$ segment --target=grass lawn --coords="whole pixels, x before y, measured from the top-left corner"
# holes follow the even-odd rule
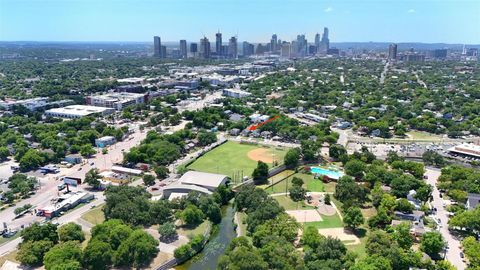
[[[96,207],[82,215],[81,218],[90,223],[96,225],[102,223],[104,220],[105,222],[105,217],[103,211],[102,212],[103,206],[103,204]]]
[[[434,140],[441,140],[442,138],[442,137],[435,134],[430,133],[426,132],[418,131],[411,131],[406,133],[407,135],[408,136],[404,139],[423,140],[431,141]]]
[[[246,236],[247,232],[247,224],[246,222],[247,214],[243,212],[237,212],[239,224],[237,224],[239,228],[240,232],[240,235],[237,236]]]
[[[304,186],[303,187],[312,192],[323,192],[324,190],[324,185],[325,185],[322,181],[318,179],[314,179],[313,175],[309,174],[297,173],[295,174],[280,182],[279,182],[272,186],[266,189],[267,194],[282,193],[288,192],[288,190],[292,185],[291,180],[295,177],[301,178],[304,182]]]
[[[0,266],[2,266],[5,262],[7,260],[14,262],[18,262],[15,258],[17,254],[17,252],[19,251],[15,250],[11,252],[4,255],[5,256],[0,257]]]
[[[348,250],[354,251],[359,257],[360,260],[366,256],[366,247],[367,237],[368,236],[364,235],[363,236],[357,235],[358,236],[360,240],[360,244],[354,245],[348,245],[346,246]]]
[[[241,144],[236,142],[228,141],[222,145],[206,153],[186,168],[198,171],[223,174],[228,175],[234,183],[240,181],[242,176],[250,176],[257,165],[257,161],[250,159],[247,154],[251,151],[260,148],[264,146],[256,145]],[[282,150],[271,147],[265,147],[270,155],[271,154],[274,159],[280,163],[283,163],[283,159],[288,149]]]
[[[314,222],[310,222],[304,223],[306,227],[307,226],[313,226],[317,228],[317,229],[334,228],[343,227],[343,223],[338,214],[334,214],[336,215],[330,216],[321,215],[321,216],[323,220],[321,221]]]
[[[257,187],[264,189],[273,184],[279,183],[280,182],[289,176],[290,176],[296,173],[292,170],[285,170],[269,178],[268,181],[270,183],[262,185],[258,185]]]
[[[20,232],[17,232],[14,236],[7,238],[6,238],[2,236],[0,236],[0,245],[4,244],[5,243],[13,240],[19,237],[20,237]]]
[[[198,225],[194,228],[187,228],[189,227],[182,226],[177,229],[177,233],[180,235],[182,235],[190,238],[194,236],[199,234],[203,234],[207,229],[209,225],[210,222],[206,220],[207,221],[205,221]]]
[[[298,210],[315,209],[314,207],[306,205],[304,202],[294,202],[289,196],[281,195],[279,196],[275,196],[271,197],[274,198],[281,206],[285,208],[285,210]]]

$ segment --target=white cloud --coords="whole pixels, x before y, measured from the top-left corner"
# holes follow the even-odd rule
[[[332,7],[328,7],[323,11],[325,12],[329,12],[333,11],[333,8]]]
[[[410,9],[406,12],[410,13],[414,13],[417,11],[414,9]]]

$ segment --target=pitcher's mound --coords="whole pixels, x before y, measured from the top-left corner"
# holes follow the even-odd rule
[[[273,163],[273,157],[269,149],[263,148],[258,148],[248,152],[247,155],[250,159],[257,161],[261,161],[265,163]]]

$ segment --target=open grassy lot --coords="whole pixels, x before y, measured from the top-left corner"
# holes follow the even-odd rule
[[[103,211],[102,212],[103,206],[103,204],[102,204],[83,214],[81,218],[90,223],[95,225],[98,224],[103,223],[101,222],[105,221],[105,217]]]
[[[325,191],[324,189],[324,185],[325,185],[322,181],[318,179],[314,179],[313,175],[309,174],[297,173],[277,183],[276,184],[270,187],[266,188],[266,192],[270,194],[279,193],[283,193],[288,192],[288,190],[292,185],[291,181],[293,177],[297,177],[302,179],[304,181],[304,185],[303,187],[312,192],[321,192]]]
[[[315,209],[314,207],[306,205],[304,202],[295,202],[288,196],[284,195],[283,195],[271,197],[278,201],[279,204],[287,210],[300,210]]]
[[[177,233],[184,236],[189,237],[189,238],[199,234],[203,234],[207,229],[210,224],[210,222],[206,220],[207,221],[205,221],[193,228],[186,227],[184,226],[180,227],[177,229]]]
[[[15,258],[18,252],[19,251],[15,250],[11,252],[4,255],[5,256],[0,257],[0,266],[2,266],[5,262],[6,261],[8,260],[14,262],[18,262]]]
[[[313,226],[319,229],[343,227],[343,223],[338,214],[336,214],[332,216],[321,215],[321,216],[323,220],[321,221],[313,222],[309,222],[305,223],[305,226]]]
[[[267,158],[276,161],[281,164],[288,149],[281,149],[270,147],[265,147],[258,145],[241,144],[236,142],[228,141],[222,145],[208,152],[187,167],[188,169],[205,172],[224,174],[230,176],[234,182],[238,182],[242,176],[250,176],[257,165],[257,161],[252,159],[248,156],[249,152],[259,149],[264,149],[263,154],[264,158]],[[273,162],[268,162],[271,167]]]

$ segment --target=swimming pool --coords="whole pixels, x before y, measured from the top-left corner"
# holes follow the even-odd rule
[[[315,174],[324,175],[332,179],[336,179],[337,180],[343,176],[345,175],[341,172],[333,171],[319,167],[311,167],[311,172]]]

